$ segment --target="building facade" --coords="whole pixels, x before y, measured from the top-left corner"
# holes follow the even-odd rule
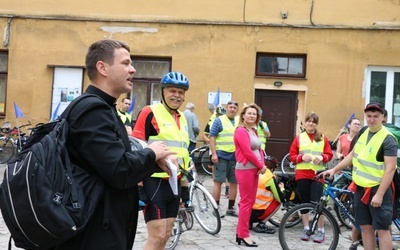
[[[26,1],[3,0],[0,7],[0,68],[0,123],[10,121],[15,125],[14,101],[24,114],[19,123],[29,120],[33,123],[45,122],[54,117],[58,106],[62,110],[73,98],[82,93],[89,84],[84,67],[84,59],[88,46],[96,40],[111,38],[125,41],[131,48],[131,55],[137,72],[134,82],[134,91],[128,95],[135,100],[134,117],[142,106],[160,101],[159,81],[162,75],[170,70],[183,72],[190,79],[190,89],[187,93],[186,100],[194,103],[202,128],[206,125],[210,114],[207,107],[219,87],[223,103],[231,99],[241,104],[255,102],[263,108],[263,119],[269,123],[272,135],[267,145],[267,152],[280,158],[288,149],[290,142],[297,133],[306,114],[314,110],[320,117],[319,129],[333,141],[351,114],[362,119],[364,105],[371,101],[381,101],[389,113],[389,121],[400,125],[400,0],[364,0],[325,2],[318,0],[251,0],[188,1],[182,0],[110,1],[70,1],[62,0],[55,2],[46,0]]]

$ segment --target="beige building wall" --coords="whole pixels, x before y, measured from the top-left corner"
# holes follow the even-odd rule
[[[222,92],[231,92],[234,100],[243,103],[253,103],[256,89],[273,89],[298,91],[299,103],[297,128],[307,112],[314,111],[320,115],[320,128],[330,139],[335,137],[351,113],[355,112],[358,117],[362,117],[365,100],[365,72],[368,65],[387,66],[400,66],[400,24],[398,17],[400,1],[359,0],[350,2],[341,0],[332,2],[294,0],[282,1],[245,1],[229,0],[195,2],[178,0],[152,1],[120,1],[112,4],[108,1],[56,1],[41,0],[25,1],[2,0],[0,12],[0,50],[9,52],[8,83],[6,97],[6,118],[0,121],[15,121],[13,106],[14,100],[25,114],[25,118],[35,123],[48,121],[50,116],[53,75],[52,65],[84,67],[84,59],[88,46],[96,40],[107,38],[123,40],[129,45],[133,56],[172,57],[172,70],[184,72],[188,76],[191,85],[185,100],[195,103],[202,129],[206,124],[210,114],[207,109],[207,95],[219,87]],[[255,77],[256,52],[301,53],[307,54],[307,70],[306,79],[287,79]],[[277,80],[284,84],[278,88],[272,84]],[[85,75],[84,88],[90,83]]]

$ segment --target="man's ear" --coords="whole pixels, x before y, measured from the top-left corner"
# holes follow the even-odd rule
[[[104,76],[107,76],[107,71],[108,67],[107,63],[106,63],[102,61],[98,61],[96,64],[96,67],[99,73]]]

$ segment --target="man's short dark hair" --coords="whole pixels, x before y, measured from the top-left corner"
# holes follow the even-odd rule
[[[130,53],[130,49],[128,45],[121,41],[109,39],[104,39],[106,40],[101,40],[94,43],[89,47],[86,57],[85,62],[88,76],[90,80],[96,79],[97,68],[96,70],[96,65],[98,61],[102,61],[112,65],[114,60],[115,53],[115,49],[124,48]]]

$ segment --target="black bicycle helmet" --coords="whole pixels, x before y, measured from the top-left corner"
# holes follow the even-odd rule
[[[270,171],[273,172],[278,166],[278,162],[276,158],[272,156],[266,155],[264,158],[264,162],[268,169],[272,170]]]
[[[186,92],[189,88],[189,82],[187,78],[183,73],[177,72],[169,72],[162,77],[161,82],[161,87],[162,89],[169,86],[181,88],[183,88]]]

